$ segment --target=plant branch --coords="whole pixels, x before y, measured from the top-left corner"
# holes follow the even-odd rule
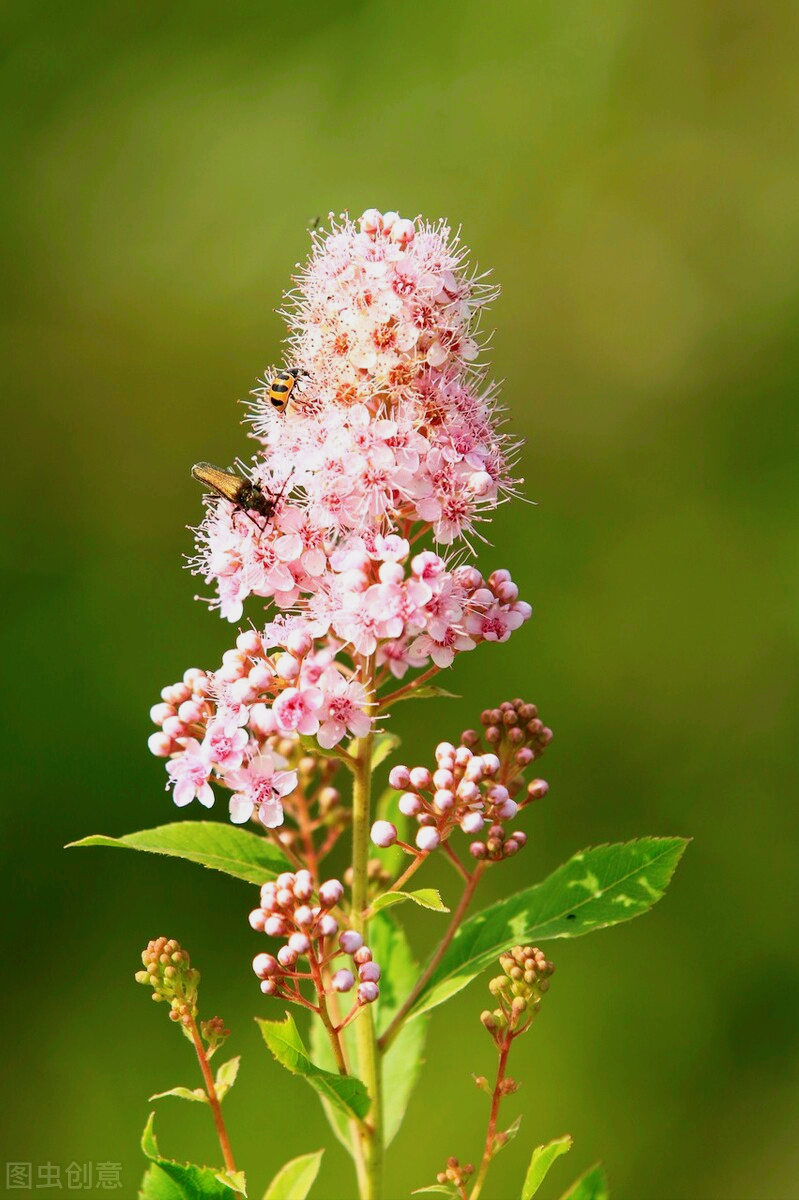
[[[463,918],[481,877],[485,866],[484,862],[479,862],[470,876],[447,929],[437,949],[425,970],[383,1034],[378,1041],[379,1049],[385,1053],[400,1031],[411,1008],[438,966],[453,938]]]
[[[193,1041],[204,1080],[208,1099],[211,1108],[226,1169],[232,1173],[236,1173],[236,1167],[222,1115],[220,1102],[216,1092],[213,1076],[204,1046],[194,1018],[188,1014],[187,1025]]]

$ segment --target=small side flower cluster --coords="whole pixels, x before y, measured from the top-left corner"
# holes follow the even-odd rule
[[[499,962],[504,973],[490,980],[488,987],[491,993],[498,1002],[498,1007],[494,1011],[486,1010],[481,1015],[481,1022],[498,1044],[507,1040],[508,1034],[518,1035],[527,1029],[539,1010],[542,996],[549,990],[549,979],[554,972],[554,966],[538,948],[529,946],[516,946],[509,952],[500,956]]]
[[[506,833],[505,824],[513,820],[524,806],[545,795],[549,787],[543,779],[533,779],[522,796],[522,772],[543,753],[553,734],[539,719],[536,707],[518,699],[482,713],[481,719],[489,749],[482,750],[480,734],[472,730],[465,731],[457,748],[449,742],[440,742],[435,751],[436,769],[398,765],[389,774],[390,786],[401,792],[397,803],[400,813],[417,821],[416,847],[423,852],[433,851],[457,829],[470,836],[483,833],[483,838],[470,842],[469,851],[474,858],[498,861],[516,854],[526,843],[527,837],[521,829]],[[398,840],[395,824],[382,819],[372,826],[372,841],[385,848]]]
[[[202,1038],[202,1053],[208,1060],[230,1035],[221,1018],[217,1016],[196,1025],[198,1010],[197,1005],[200,973],[191,966],[189,953],[175,940],[162,936],[150,941],[141,956],[144,969],[136,973],[135,978],[137,982],[153,988],[152,999],[157,1002],[167,1002],[170,1006],[170,1019],[181,1024],[184,1034],[192,1040],[192,1029],[195,1036]]]
[[[339,880],[332,879],[322,883],[316,892],[311,872],[302,869],[294,873],[285,872],[262,887],[259,906],[250,913],[249,919],[251,927],[272,937],[288,939],[275,955],[260,952],[253,960],[253,970],[261,982],[261,989],[264,994],[307,1004],[299,989],[302,981],[311,981],[319,997],[332,993],[348,993],[355,985],[355,973],[347,967],[332,970],[335,959],[343,955],[351,958],[358,976],[357,1005],[371,1004],[379,997],[380,967],[356,930],[340,928],[340,923],[331,912],[341,901],[345,889]],[[298,966],[301,959],[307,961],[307,971]]]

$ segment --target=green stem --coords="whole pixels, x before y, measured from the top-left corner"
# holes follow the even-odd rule
[[[380,1058],[371,1006],[367,1006],[354,1023],[358,1056],[359,1072],[372,1099],[368,1117],[370,1130],[359,1132],[363,1169],[358,1171],[361,1200],[381,1200],[383,1193],[383,1136]],[[371,731],[368,736],[356,740],[354,748],[353,819],[353,844],[352,925],[368,941],[368,922],[364,916],[368,901],[368,880],[367,871],[370,847],[371,760],[374,735]],[[374,697],[375,666],[373,657],[362,661],[362,678],[370,702]]]

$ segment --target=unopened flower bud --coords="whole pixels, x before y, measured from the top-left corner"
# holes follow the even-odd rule
[[[289,969],[293,968],[296,963],[298,955],[288,944],[279,949],[277,956],[278,961],[282,967]]]
[[[162,731],[151,734],[147,742],[150,753],[158,757],[166,758],[170,755],[172,744],[172,738],[167,734]]]
[[[339,936],[339,945],[344,954],[353,955],[363,946],[363,940],[360,934],[354,930],[346,930]]]
[[[335,918],[329,913],[324,913],[318,920],[317,928],[320,936],[330,937],[335,936],[339,929],[339,925]]]
[[[397,831],[395,826],[390,822],[383,820],[378,820],[372,825],[370,834],[372,842],[376,845],[383,848],[389,847],[395,843],[397,839]]]
[[[280,937],[286,935],[287,929],[285,919],[279,916],[273,915],[266,919],[264,927],[264,932],[271,937]]]
[[[307,905],[301,905],[294,912],[294,922],[301,927],[308,927],[313,923],[314,917],[312,909]]]
[[[301,932],[297,932],[290,935],[287,945],[290,950],[297,955],[303,955],[307,954],[310,948],[310,941],[307,935]]]
[[[331,982],[334,991],[341,993],[345,993],[351,990],[355,981],[352,972],[347,969],[341,969],[334,974]]]
[[[423,806],[421,799],[414,793],[410,792],[406,792],[399,798],[398,807],[400,812],[407,816],[413,816],[417,814],[422,810]]]
[[[331,908],[338,904],[343,895],[344,889],[340,881],[336,879],[331,879],[321,884],[318,893],[321,904],[327,908]]]
[[[410,778],[411,786],[418,791],[427,790],[430,786],[432,779],[431,773],[427,768],[421,767],[415,767],[410,772]]]
[[[363,944],[353,955],[353,959],[358,966],[361,966],[372,961],[372,953],[369,947]]]
[[[260,953],[253,960],[253,969],[258,978],[265,979],[279,973],[279,963],[272,954]]]
[[[377,983],[369,981],[360,983],[358,990],[358,999],[363,1003],[371,1003],[378,999],[379,993],[379,987]]]
[[[256,931],[261,932],[265,932],[265,923],[267,916],[263,909],[258,908],[251,911],[248,918],[250,926]]]
[[[542,798],[548,793],[549,787],[548,783],[542,779],[535,779],[528,784],[527,793],[527,797],[529,801],[534,801]]]
[[[440,836],[437,829],[433,827],[426,826],[419,829],[415,839],[417,847],[424,852],[432,852],[440,843]]]
[[[469,812],[460,820],[460,827],[463,832],[467,834],[474,834],[480,832],[484,825],[484,818],[480,812]]]
[[[381,968],[376,962],[370,961],[359,966],[358,974],[361,982],[378,982],[381,974]]]
[[[403,765],[399,765],[392,768],[389,774],[389,783],[392,788],[401,791],[408,787],[410,780],[410,773],[407,767]]]

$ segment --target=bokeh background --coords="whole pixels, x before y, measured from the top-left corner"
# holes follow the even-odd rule
[[[655,832],[694,838],[667,898],[647,918],[588,939],[548,944],[559,970],[540,1022],[520,1047],[513,1072],[526,1083],[506,1115],[525,1109],[523,1133],[495,1163],[490,1200],[516,1197],[532,1145],[570,1130],[576,1146],[547,1181],[547,1198],[601,1157],[617,1200],[795,1200],[799,1196],[795,737],[799,192],[796,72],[799,8],[760,0],[650,0],[402,3],[105,5],[96,1],[7,0],[2,19],[2,212],[4,452],[3,790],[5,1161],[122,1163],[123,1197],[133,1199],[141,1172],[138,1139],[153,1091],[197,1082],[190,1050],[132,979],[142,946],[160,932],[181,938],[203,972],[205,1006],[224,1015],[245,1065],[226,1106],[238,1159],[248,1168],[255,1198],[287,1156],[330,1145],[314,1195],[329,1200],[353,1195],[348,1159],[330,1136],[312,1093],[273,1066],[250,1017],[268,1012],[252,978],[248,887],[193,866],[108,850],[62,851],[62,843],[96,831],[119,834],[174,819],[161,764],[147,755],[148,707],[188,665],[215,665],[233,631],[192,599],[197,584],[181,565],[202,506],[188,467],[199,458],[227,462],[249,452],[240,405],[267,363],[279,360],[283,326],[275,311],[317,215],[372,206],[450,218],[501,287],[490,357],[524,450],[528,505],[502,509],[481,564],[510,567],[536,617],[510,645],[465,656],[448,681],[463,699],[408,707],[397,719],[411,761],[426,761],[435,740],[473,724],[481,707],[518,694],[535,701],[557,735],[544,766],[553,790],[530,818],[528,850],[490,880],[496,894],[539,878],[583,845]],[[481,981],[433,1016],[426,1075],[390,1157],[391,1200],[431,1181],[447,1155],[478,1157],[486,1108],[469,1075],[491,1069],[492,1049],[477,1020],[487,996]],[[161,1148],[171,1156],[214,1162],[218,1152],[206,1112],[167,1099],[157,1105]],[[412,936],[423,951],[439,919],[414,913]]]

